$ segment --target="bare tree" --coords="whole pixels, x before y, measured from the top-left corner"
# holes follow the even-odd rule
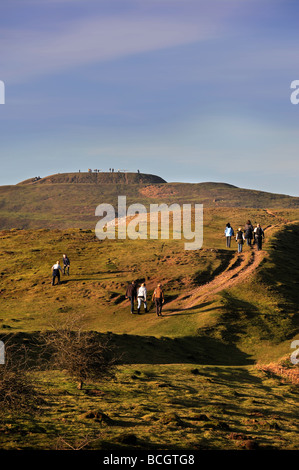
[[[51,367],[66,371],[78,384],[78,389],[82,389],[84,383],[92,381],[99,381],[113,377],[119,359],[116,354],[114,347],[110,344],[109,339],[103,339],[99,333],[84,329],[84,317],[70,315],[64,318],[64,322],[52,326],[52,330],[44,334],[44,339],[47,350],[49,354],[49,359]]]

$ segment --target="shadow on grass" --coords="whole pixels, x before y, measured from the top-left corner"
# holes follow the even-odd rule
[[[99,341],[108,339],[110,346],[114,349],[117,356],[121,358],[119,364],[188,364],[241,366],[242,365],[249,365],[254,363],[253,359],[247,354],[241,351],[234,345],[226,342],[206,335],[190,336],[173,338],[169,337],[163,337],[159,338],[152,336],[144,336],[125,334],[116,334],[110,332],[106,333],[97,333]],[[0,335],[0,340],[12,343],[26,347],[28,357],[32,363],[38,366],[39,358],[43,356],[43,345],[40,332],[25,333],[21,332],[17,332],[4,335]]]
[[[193,277],[193,281],[195,285],[201,285],[211,281],[217,276],[222,273],[226,269],[227,269],[235,253],[223,249],[219,249],[218,252],[220,256],[220,264],[215,270],[211,262],[204,271],[197,271]]]

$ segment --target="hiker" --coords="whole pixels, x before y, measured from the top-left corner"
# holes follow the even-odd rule
[[[67,270],[67,275],[69,275],[70,262],[68,256],[65,254],[63,254],[63,264],[64,268],[63,273],[65,275]]]
[[[255,239],[257,244],[257,249],[258,251],[262,249],[262,243],[264,236],[264,232],[260,224],[257,224],[257,226],[254,230]]]
[[[139,315],[140,313],[141,304],[143,301],[144,307],[145,314],[147,311],[147,300],[146,302],[147,290],[145,284],[143,282],[138,290],[137,297],[137,311]]]
[[[162,306],[164,302],[164,294],[162,289],[161,284],[158,284],[156,289],[155,289],[153,294],[152,299],[155,303],[156,307],[156,312],[157,316],[163,316],[162,313]]]
[[[136,299],[137,295],[135,281],[132,281],[132,283],[128,285],[125,297],[130,299],[131,305],[131,314],[134,314],[134,300]]]
[[[252,225],[250,220],[249,219],[245,225],[244,229],[245,233],[244,232],[244,237],[246,241],[248,246],[251,246],[251,242],[253,237],[253,233],[254,229]]]
[[[230,248],[231,242],[231,237],[234,236],[234,231],[229,222],[228,224],[227,222],[226,227],[224,233],[225,233],[226,239],[226,247],[229,248]]]
[[[241,253],[243,248],[244,236],[244,234],[241,228],[239,226],[236,236],[236,240],[238,244],[238,253]]]
[[[60,261],[58,260],[52,267],[52,286],[56,285],[55,284],[55,280],[57,276],[57,284],[60,284],[60,271],[62,272],[61,266],[60,265]]]

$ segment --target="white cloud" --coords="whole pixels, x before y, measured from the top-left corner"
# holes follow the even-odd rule
[[[36,75],[59,72],[70,68],[121,57],[190,43],[208,39],[218,34],[215,22],[182,20],[173,18],[141,17],[112,17],[89,19],[68,23],[54,31],[2,30],[1,34],[0,53],[2,65],[2,72],[5,79],[18,82]]]

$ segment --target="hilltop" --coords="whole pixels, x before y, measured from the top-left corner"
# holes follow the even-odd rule
[[[72,228],[93,229],[97,220],[95,216],[95,208],[102,203],[108,203],[116,207],[118,196],[124,194],[127,198],[127,204],[140,203],[147,207],[152,203],[203,204],[206,210],[230,208],[250,208],[275,211],[275,215],[285,219],[292,219],[292,214],[299,206],[299,198],[285,195],[241,188],[226,183],[212,182],[191,183],[167,182],[159,176],[140,173],[111,172],[107,173],[85,172],[57,174],[40,178],[31,178],[14,185],[0,187],[0,229],[7,229]]]
[[[164,179],[158,176],[149,174],[128,172],[97,172],[83,172],[55,174],[41,178],[37,177],[31,178],[18,183],[18,185],[62,184],[114,184],[146,184],[167,183]]]

